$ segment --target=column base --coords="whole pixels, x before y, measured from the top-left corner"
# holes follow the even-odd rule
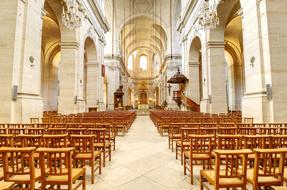
[[[252,117],[254,118],[254,122],[273,122],[273,115],[270,110],[270,103],[267,99],[267,95],[263,93],[259,93],[261,94],[255,94],[245,95],[242,99],[242,113],[243,117]]]
[[[17,100],[17,101],[12,103],[13,109],[12,107],[11,116],[11,122],[18,123],[29,123],[31,117],[42,117],[43,113],[43,100],[40,96],[30,95],[18,95]]]

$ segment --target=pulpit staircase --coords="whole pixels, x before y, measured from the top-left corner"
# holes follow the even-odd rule
[[[186,106],[189,110],[196,112],[200,112],[200,105],[195,102],[183,94],[182,91],[174,91],[173,98],[174,101],[180,106],[182,104]]]

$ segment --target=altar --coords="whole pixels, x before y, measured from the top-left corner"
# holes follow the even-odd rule
[[[149,105],[147,104],[139,104],[138,107],[137,111],[137,115],[149,115]]]
[[[149,109],[149,105],[147,104],[139,104],[138,107],[139,110],[148,110]]]

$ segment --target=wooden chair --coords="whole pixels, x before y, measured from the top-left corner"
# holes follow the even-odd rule
[[[106,143],[106,139],[101,138],[106,136],[106,129],[104,128],[89,128],[91,129],[87,129],[87,131],[86,131],[88,135],[95,135],[95,142],[94,144],[95,150],[101,150],[101,151],[103,154],[103,165],[105,168],[106,158],[109,158],[109,161],[111,161],[111,143],[107,142]]]
[[[116,133],[112,130],[112,126],[108,123],[103,123],[99,124],[100,123],[96,124],[96,127],[99,128],[106,128],[107,132],[106,130],[106,141],[110,142],[112,144],[114,152],[116,148]]]
[[[37,151],[40,155],[41,180],[41,190],[50,189],[47,186],[53,187],[56,186],[58,190],[63,189],[73,190],[82,187],[83,190],[87,189],[86,188],[86,180],[85,176],[86,172],[85,168],[72,168],[72,159],[74,148],[38,148]],[[63,186],[67,186],[67,188],[63,188]],[[79,183],[75,182],[79,181]]]
[[[30,123],[33,124],[40,123],[40,118],[36,117],[34,118],[30,118]]]
[[[179,141],[180,141],[181,137],[181,133],[180,128],[185,126],[183,125],[185,124],[178,124],[172,123],[174,124],[170,124],[170,133],[168,137],[168,144],[169,148],[171,148],[173,153],[174,150],[174,142]]]
[[[247,171],[247,181],[253,185],[253,190],[258,190],[262,187],[278,186],[282,186],[283,184],[284,167],[285,157],[287,152],[287,148],[278,148],[276,149],[255,149],[253,150],[255,154],[255,159],[254,168]]]
[[[18,185],[23,186],[24,184],[27,188],[22,188],[20,189],[25,189],[34,190],[35,188],[35,182],[40,180],[41,175],[40,174],[39,170],[35,170],[34,159],[34,153],[36,149],[35,147],[22,148],[1,147],[0,152],[3,156],[3,164],[4,180],[9,182],[13,182]]]
[[[240,188],[246,190],[246,186],[247,180],[246,182],[247,164],[247,155],[253,152],[248,149],[242,149],[240,150],[214,150],[213,152],[215,156],[215,164],[214,169],[206,170],[201,170],[200,175],[200,190],[203,190],[204,186],[203,182],[209,182],[213,186],[215,190],[219,190],[221,188]]]
[[[211,159],[212,161],[211,154],[212,148],[214,135],[191,135],[190,138],[190,144],[189,151],[185,151],[184,154],[183,160],[184,168],[184,175],[186,175],[186,171],[189,170],[190,174],[191,184],[193,184],[193,165],[197,165],[198,163],[203,166],[203,169],[207,168],[206,167],[210,169],[211,167]]]
[[[84,167],[86,161],[90,161],[89,162],[91,169],[91,180],[92,184],[94,184],[96,171],[99,170],[99,174],[101,174],[101,167],[102,163],[101,158],[101,153],[100,151],[96,151],[94,150],[94,146],[95,136],[93,135],[80,135],[82,136],[76,135],[70,135],[70,146],[75,148],[75,153],[74,160],[73,160],[76,166],[79,167],[79,166]]]

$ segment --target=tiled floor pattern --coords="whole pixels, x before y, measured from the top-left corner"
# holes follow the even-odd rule
[[[95,184],[91,186],[89,173],[87,177],[88,182],[87,189],[90,190],[188,190],[195,190],[199,189],[198,184],[199,168],[195,169],[194,173],[195,177],[195,186],[190,185],[189,180],[190,180],[189,175],[184,176],[182,167],[179,160],[175,160],[175,153],[173,153],[168,148],[167,137],[161,137],[158,133],[152,122],[148,116],[138,116],[129,132],[126,136],[117,138],[117,143],[116,150],[112,155],[112,161],[107,164],[103,171],[102,175],[97,175]]]

